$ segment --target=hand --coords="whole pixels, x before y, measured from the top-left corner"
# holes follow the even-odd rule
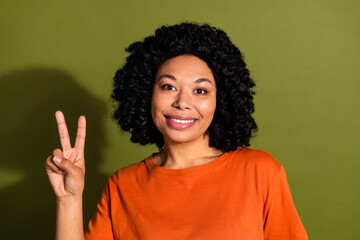
[[[54,149],[52,156],[49,156],[46,161],[46,171],[51,185],[58,200],[62,200],[71,197],[82,197],[84,187],[85,165],[84,153],[86,130],[86,120],[84,116],[80,116],[78,122],[78,126],[76,139],[74,147],[71,146],[69,135],[64,116],[60,110],[55,113],[62,149]]]

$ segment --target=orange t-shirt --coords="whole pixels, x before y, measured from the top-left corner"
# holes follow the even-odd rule
[[[156,165],[151,156],[140,162],[118,170],[109,180],[98,204],[97,212],[90,222],[85,235],[87,240],[98,239],[106,240],[110,239],[173,240],[213,240],[227,240],[231,239],[244,240],[272,239],[277,240],[304,240],[308,238],[294,205],[283,167],[270,155],[263,151],[246,148],[239,148],[238,150],[225,153],[213,161],[197,167],[182,169],[166,169]]]

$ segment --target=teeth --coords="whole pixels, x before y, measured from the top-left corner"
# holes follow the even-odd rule
[[[193,120],[181,120],[172,118],[168,118],[171,120],[178,123],[190,123],[195,121],[195,119]]]

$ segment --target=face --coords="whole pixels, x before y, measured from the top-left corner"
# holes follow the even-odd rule
[[[209,140],[206,132],[213,118],[216,106],[216,84],[211,70],[205,62],[199,58],[191,55],[181,55],[164,62],[158,70],[153,89],[151,108],[151,112],[154,123],[164,137],[165,144],[174,143],[180,143]]]

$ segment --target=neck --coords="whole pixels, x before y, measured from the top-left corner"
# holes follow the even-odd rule
[[[215,148],[209,147],[209,138],[207,134],[203,139],[199,139],[198,141],[183,143],[173,143],[165,140],[165,146],[163,150],[159,154],[157,160],[157,164],[165,168],[173,169],[177,169],[188,168],[197,166],[205,164],[214,160],[224,153]]]

